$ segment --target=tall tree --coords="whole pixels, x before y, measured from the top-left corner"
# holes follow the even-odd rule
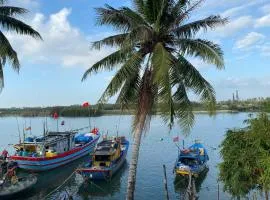
[[[26,9],[7,5],[7,0],[0,0],[0,90],[3,89],[4,85],[4,77],[3,68],[6,64],[10,64],[15,71],[19,72],[20,66],[19,60],[16,52],[13,48],[3,32],[3,31],[10,32],[14,32],[18,34],[24,35],[28,35],[33,37],[36,39],[42,39],[39,33],[36,31],[30,26],[20,20],[16,18],[28,12]]]
[[[213,109],[215,105],[215,93],[213,87],[207,82],[196,68],[187,58],[192,57],[197,57],[210,64],[214,64],[219,69],[224,69],[223,53],[219,45],[207,40],[196,38],[196,34],[201,30],[205,31],[220,25],[224,25],[227,21],[219,16],[211,16],[192,22],[189,21],[190,14],[202,3],[202,0],[197,1],[187,0],[133,0],[134,8],[122,7],[117,9],[105,4],[105,7],[96,9],[98,15],[97,22],[100,25],[109,25],[122,33],[114,35],[93,43],[93,47],[97,49],[104,47],[115,47],[116,51],[96,63],[87,70],[81,80],[85,80],[89,75],[105,70],[118,70],[98,102],[104,103],[111,97],[118,94],[118,98],[115,102],[122,105],[123,109],[128,108],[131,104],[136,105],[136,111],[133,123],[134,140],[133,144],[132,157],[129,170],[127,199],[134,199],[135,184],[138,159],[142,133],[147,129],[151,116],[157,109],[166,124],[171,128],[174,124],[176,118],[181,126],[187,131],[192,127],[194,120],[191,103],[189,99],[187,91],[191,90],[200,97],[203,102],[207,103],[210,109]]]

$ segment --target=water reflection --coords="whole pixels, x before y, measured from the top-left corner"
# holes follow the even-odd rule
[[[122,178],[123,173],[127,170],[128,166],[126,162],[126,160],[122,168],[114,175],[110,181],[103,181],[87,182],[82,184],[79,188],[77,195],[81,197],[83,199],[93,199],[90,197],[108,197],[112,196],[116,193],[120,193],[120,189]]]
[[[175,193],[179,195],[181,200],[182,199],[183,199],[185,195],[186,190],[188,186],[188,177],[186,177],[176,176],[174,181],[174,185]],[[207,176],[209,169],[210,168],[206,168],[199,176],[195,178],[195,182],[196,192],[199,193],[202,187],[202,185]]]
[[[75,170],[79,165],[81,165],[89,160],[89,156],[85,156],[85,157],[79,159],[69,164],[59,168],[57,168],[53,170],[43,172],[36,174],[38,179],[38,180],[37,184],[33,187],[31,188],[31,192],[25,193],[16,199],[19,199],[17,200],[26,199],[42,199],[48,194],[59,186],[63,184],[63,183]],[[68,182],[72,182],[73,184],[77,181],[75,176],[73,176],[67,183],[68,185]],[[20,171],[18,174],[23,175],[28,173],[25,171]]]

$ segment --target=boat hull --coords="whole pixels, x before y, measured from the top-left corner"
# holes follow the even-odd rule
[[[187,166],[190,170],[188,170],[185,168],[179,168],[175,167],[175,171],[176,175],[185,176],[189,175],[190,172],[191,174],[191,175],[195,176],[199,176],[200,174],[201,173],[208,168],[207,164],[205,162],[204,164],[196,166],[196,168],[195,169],[191,167]]]
[[[79,173],[84,179],[91,180],[106,180],[111,179],[114,174],[122,167],[125,162],[128,150],[129,144],[128,140],[127,142],[126,140],[125,149],[122,153],[121,157],[119,159],[115,164],[110,167],[106,168],[96,168],[92,167],[86,168],[77,169],[77,173]]]
[[[93,140],[80,147],[77,147],[71,150],[54,157],[50,158],[37,158],[27,157],[17,156],[13,156],[9,157],[14,161],[17,162],[19,168],[26,170],[33,171],[45,171],[49,170],[65,165],[86,155],[93,152],[97,142],[99,138],[99,136]]]

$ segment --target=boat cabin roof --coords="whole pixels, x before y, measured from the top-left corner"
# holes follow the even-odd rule
[[[115,151],[114,144],[119,144],[113,140],[105,140],[101,142],[97,145],[97,147],[95,151],[95,155],[112,155]]]

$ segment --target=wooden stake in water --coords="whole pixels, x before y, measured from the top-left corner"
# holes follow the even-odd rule
[[[218,193],[217,200],[221,199],[220,198],[219,195],[220,197],[219,192],[219,182],[217,183],[218,185],[217,189],[218,187]]]
[[[169,196],[167,182],[166,170],[166,166],[164,165],[163,164],[164,176],[164,180],[165,194],[166,192],[165,196],[167,200],[169,200]]]

